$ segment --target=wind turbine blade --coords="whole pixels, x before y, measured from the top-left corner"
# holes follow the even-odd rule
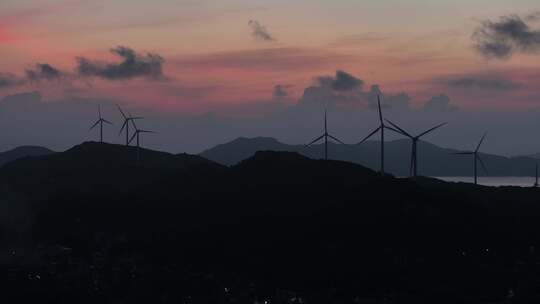
[[[118,109],[122,115],[124,119],[127,119],[127,117],[118,104],[117,107]]]
[[[103,118],[102,117],[100,106],[98,103],[98,111],[99,119]]]
[[[386,129],[390,130],[401,135],[403,135],[408,136],[404,134],[400,131],[392,127],[391,127],[384,125],[383,127]]]
[[[482,168],[486,174],[489,174],[486,166],[480,156],[478,154],[475,156],[481,165]]]
[[[130,117],[129,119],[131,122],[135,130],[138,130],[138,128],[136,124],[134,119]]]
[[[458,155],[471,155],[476,153],[474,152],[455,152],[451,154]]]
[[[401,134],[411,138],[414,137],[407,132],[401,128],[391,121],[387,119],[385,119],[385,120],[400,132],[397,133],[401,133]]]
[[[126,119],[123,124],[119,132],[120,135],[124,129],[127,125],[129,121],[130,120]]]
[[[360,144],[364,142],[380,130],[381,130],[382,127],[379,127],[373,131],[363,139],[358,143]]]
[[[329,137],[341,144],[346,145],[348,144],[346,144],[337,138],[329,134],[328,133],[328,137]]]
[[[134,132],[134,133],[128,142],[128,144],[132,144],[131,143],[138,134],[138,131]]]
[[[384,125],[383,119],[382,112],[381,108],[380,95],[377,96],[378,100],[378,110],[380,122],[381,125]]]
[[[486,134],[485,132],[481,139],[475,150],[475,152],[478,152],[480,147],[482,144],[484,140],[487,135],[487,131]]]
[[[321,136],[315,139],[309,143],[305,145],[307,147],[315,143],[320,140],[325,136],[323,135],[321,135]]]
[[[102,119],[102,121],[108,124],[113,125],[113,123],[105,119]]]
[[[419,138],[439,128],[447,124],[446,122],[441,124],[440,124],[422,133],[417,136],[417,138]]]
[[[100,120],[98,120],[95,124],[91,126],[89,130],[91,130],[95,127],[100,123]]]
[[[146,130],[138,130],[139,133],[154,133],[154,134],[158,132]]]
[[[135,117],[131,114],[132,113],[128,111],[129,118],[132,119],[143,119],[143,117]]]

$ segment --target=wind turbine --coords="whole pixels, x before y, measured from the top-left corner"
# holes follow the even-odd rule
[[[140,160],[140,134],[143,133],[157,133],[153,131],[143,130],[138,128],[135,122],[135,119],[131,120],[131,121],[135,131],[133,135],[130,139],[128,143],[129,144],[135,139],[136,139],[137,155],[137,164],[139,164]],[[131,113],[130,116],[131,118]]]
[[[142,119],[142,117],[132,117],[131,114],[128,116],[125,115],[125,114],[120,107],[120,106],[117,105],[118,109],[122,115],[124,119],[124,121],[121,128],[119,132],[120,135],[125,128],[126,136],[126,146],[129,146],[130,141],[129,132],[129,124],[130,120],[131,122],[137,119]]]
[[[535,176],[535,180],[534,187],[538,187],[540,186],[539,183],[538,168],[538,164],[536,164]]]
[[[112,125],[112,123],[102,117],[100,106],[99,104],[98,107],[98,119],[95,123],[95,124],[91,126],[89,130],[91,130],[95,128],[99,123],[100,126],[100,143],[103,143],[103,123],[106,123]]]
[[[325,108],[324,123],[324,133],[306,145],[304,146],[308,147],[324,138],[325,154],[325,160],[328,160],[328,138],[330,138],[336,141],[341,144],[346,144],[342,142],[342,141],[328,133],[327,122],[327,111]]]
[[[153,131],[144,130],[140,129],[139,130],[136,124],[134,119],[131,120],[133,126],[135,130],[134,134],[133,134],[128,143],[129,145],[135,138],[136,140],[136,147],[139,148],[140,148],[140,134],[143,133],[157,133]],[[141,119],[139,118],[138,118],[136,119]]]
[[[400,132],[397,132],[409,138],[412,140],[412,145],[410,169],[410,174],[412,177],[416,177],[418,173],[417,150],[417,146],[418,142],[422,137],[435,130],[447,124],[448,123],[443,123],[431,128],[426,131],[421,133],[416,136],[414,136],[404,130],[394,123],[387,119],[384,119]]]
[[[384,130],[387,129],[393,130],[394,132],[401,133],[391,127],[385,125],[383,118],[381,107],[380,99],[380,95],[377,96],[378,102],[378,108],[379,122],[380,124],[378,128],[377,128],[358,143],[361,144],[370,138],[375,134],[380,131],[380,158],[381,158],[380,162],[381,168],[380,166],[380,171],[383,176],[385,172],[384,153]]]
[[[479,162],[484,170],[487,174],[487,169],[485,165],[479,155],[479,150],[484,140],[487,135],[487,131],[482,137],[475,150],[473,151],[458,152],[453,154],[462,155],[473,155],[474,159],[474,185],[478,184],[478,174],[477,163]]]

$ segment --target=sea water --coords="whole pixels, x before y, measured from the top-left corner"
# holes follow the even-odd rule
[[[535,181],[535,177],[484,177],[480,176],[478,179],[478,184],[486,186],[491,186],[495,187],[500,186],[509,186],[526,187],[530,187],[534,185]],[[474,181],[473,177],[433,177],[435,178],[449,182],[460,182],[473,183]]]

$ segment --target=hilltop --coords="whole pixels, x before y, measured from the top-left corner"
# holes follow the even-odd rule
[[[176,155],[168,153],[142,149],[138,152],[136,147],[126,147],[121,145],[86,142],[63,152],[16,160],[5,165],[0,172],[0,181],[22,192],[43,195],[48,192],[55,195],[71,193],[83,196],[86,193],[114,192],[135,189],[142,184],[146,184],[203,166],[222,167],[198,156],[183,154]],[[100,191],[99,187],[104,187]]]
[[[30,157],[34,157],[52,154],[55,152],[47,148],[38,146],[21,146],[13,149],[2,152],[0,152],[0,167],[10,162],[21,158]]]

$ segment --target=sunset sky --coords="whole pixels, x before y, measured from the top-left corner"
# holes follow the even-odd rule
[[[405,107],[416,116],[428,106],[443,112],[477,113],[489,112],[493,122],[507,114],[520,122],[520,116],[540,110],[540,5],[537,0],[342,0],[338,1],[320,0],[188,0],[184,1],[102,0],[1,0],[0,9],[0,98],[33,91],[39,92],[42,103],[70,104],[70,100],[106,101],[149,112],[157,116],[204,117],[211,115],[238,120],[272,116],[291,107],[306,103],[318,108],[329,107],[342,111],[369,112],[374,94],[382,94],[387,109]],[[232,130],[225,135],[191,146],[153,146],[194,151],[233,137]],[[277,132],[264,134],[292,141],[301,140]],[[510,154],[510,150],[492,145],[493,151]],[[531,152],[540,146],[526,145],[522,152]],[[54,147],[68,146],[67,140],[55,142]]]

